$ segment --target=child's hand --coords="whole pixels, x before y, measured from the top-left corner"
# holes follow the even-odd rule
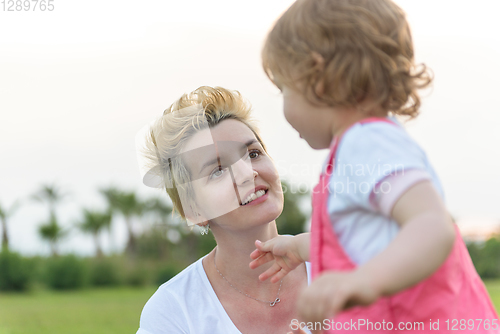
[[[368,305],[376,301],[380,295],[378,291],[370,284],[370,278],[357,272],[342,273],[332,272],[326,272],[313,281],[313,283],[303,291],[297,302],[298,308],[298,314],[301,321],[308,322],[319,322],[323,323],[324,319],[329,319],[345,309],[358,305]],[[312,331],[315,334],[322,331]]]
[[[258,240],[255,243],[256,249],[249,255],[253,260],[249,265],[252,270],[266,263],[274,260],[273,265],[267,270],[259,276],[260,281],[264,281],[271,277],[271,282],[275,283],[280,281],[284,277],[291,271],[305,261],[304,257],[308,255],[308,250],[305,255],[303,249],[308,247],[309,234],[305,235],[295,236],[279,236],[263,243]]]
[[[300,326],[299,322],[294,319],[291,324],[290,326],[292,330],[293,331],[286,333],[289,334],[308,334],[305,331],[300,328]]]

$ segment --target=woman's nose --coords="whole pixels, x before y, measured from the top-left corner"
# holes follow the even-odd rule
[[[253,182],[254,178],[255,178],[256,172],[253,170],[251,161],[245,161],[241,159],[231,166],[233,171],[235,182],[238,186],[242,185],[249,182]]]

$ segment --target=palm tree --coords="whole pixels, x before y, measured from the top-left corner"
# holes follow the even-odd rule
[[[176,236],[180,239],[181,235],[179,229],[179,225],[176,220],[172,219],[172,206],[158,197],[148,198],[144,203],[145,211],[152,219],[153,223],[148,234],[142,234],[147,237],[141,242],[146,242],[150,245],[148,237],[156,241],[156,250],[161,259],[166,259],[170,249],[170,245],[168,241],[172,240],[172,236]],[[172,232],[174,233],[167,233]]]
[[[11,208],[3,208],[0,204],[0,221],[2,228],[2,250],[4,250],[8,251],[9,249],[9,237],[7,224],[7,220],[12,216],[19,206],[19,202],[17,201],[15,202],[9,207]]]
[[[39,232],[42,238],[50,242],[53,257],[57,255],[57,243],[67,234],[59,225],[55,210],[57,205],[65,196],[57,186],[53,184],[54,185],[42,185],[39,191],[32,196],[33,199],[40,202],[48,204],[49,210],[49,221],[39,227]]]
[[[60,240],[66,235],[66,231],[63,230],[58,223],[56,216],[51,214],[48,222],[44,224],[39,227],[39,232],[41,237],[49,242],[50,244],[52,256],[58,256],[58,252],[57,245]]]
[[[102,257],[103,253],[99,241],[99,235],[101,231],[105,228],[109,228],[111,223],[112,215],[110,211],[104,212],[93,211],[85,209],[83,210],[84,216],[82,221],[78,225],[83,232],[92,234],[94,241],[96,249],[96,257]]]
[[[171,225],[172,219],[169,218],[172,212],[172,207],[167,203],[159,198],[155,197],[147,200],[144,204],[144,210],[153,214],[159,223],[164,226]]]
[[[42,185],[39,191],[32,196],[33,199],[40,202],[44,202],[48,204],[49,208],[49,214],[55,216],[55,210],[56,206],[67,194],[62,193],[60,189],[55,185]]]
[[[101,194],[107,199],[109,207],[112,211],[120,213],[124,218],[128,234],[128,239],[126,247],[126,251],[128,254],[135,255],[137,250],[136,243],[137,237],[132,226],[132,221],[134,217],[141,216],[145,209],[145,203],[139,200],[134,192],[121,191],[116,188],[111,186],[111,187],[100,189]]]

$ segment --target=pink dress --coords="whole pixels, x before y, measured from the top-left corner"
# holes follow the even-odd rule
[[[333,333],[382,333],[396,330],[417,333],[452,333],[456,332],[481,333],[500,333],[500,322],[484,285],[474,267],[457,227],[455,225],[456,235],[455,244],[448,258],[434,274],[412,287],[389,297],[384,297],[367,307],[354,307],[337,315],[327,325],[336,330],[327,331]],[[313,197],[313,213],[311,229],[311,240],[310,257],[312,265],[312,280],[325,271],[350,271],[355,269],[356,265],[348,256],[340,244],[332,227],[327,209],[329,175],[333,174],[334,167],[333,163],[340,138],[335,138],[331,148],[327,167],[321,176],[319,184],[315,187]],[[381,121],[394,124],[386,118],[369,118],[360,122],[365,123]]]

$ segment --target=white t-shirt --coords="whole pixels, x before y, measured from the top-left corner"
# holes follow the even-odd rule
[[[328,210],[333,228],[341,245],[353,262],[359,265],[365,263],[386,248],[398,233],[399,225],[389,217],[393,206],[403,193],[413,185],[424,180],[431,180],[438,193],[444,200],[444,196],[440,182],[425,153],[409,135],[396,119],[391,118],[397,125],[380,122],[353,125],[344,135],[337,150],[334,170],[329,182]]]
[[[174,277],[159,287],[143,308],[140,321],[140,327],[137,334],[176,334],[180,333],[199,334],[241,334],[227,314],[214,291],[203,267],[201,258]],[[310,284],[310,264],[306,262],[308,284]]]

